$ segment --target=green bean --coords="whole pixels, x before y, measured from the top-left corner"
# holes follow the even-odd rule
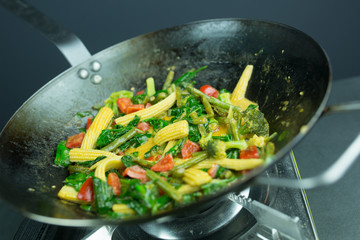
[[[179,109],[182,105],[181,100],[182,92],[181,94],[181,89],[180,87],[176,87],[175,91],[176,95],[176,104]]]
[[[173,80],[174,76],[174,71],[172,70],[170,70],[167,76],[163,86],[162,89],[163,90],[165,90],[169,88]]]
[[[173,199],[178,202],[181,201],[182,197],[182,194],[178,191],[169,183],[161,179],[160,175],[159,175],[153,171],[148,169],[145,169],[147,177],[154,181],[156,185],[164,191]]]
[[[237,122],[235,119],[231,119],[229,120],[230,122],[230,131],[235,141],[239,141],[240,139],[239,131],[238,127]]]
[[[196,125],[201,124],[206,124],[208,122],[208,118],[207,120],[206,116],[199,116],[201,117],[193,118],[191,121],[191,123]]]
[[[215,106],[222,108],[229,111],[230,107],[233,107],[233,110],[237,111],[241,111],[241,109],[239,107],[235,106],[232,105],[221,101],[213,97],[211,97],[203,93],[199,90],[191,86],[189,86],[186,88],[190,91],[189,92],[198,97],[202,97],[206,98],[209,102]]]
[[[114,141],[102,148],[100,149],[104,151],[108,151],[110,152],[115,150],[120,146],[133,137],[138,133],[141,132],[141,131],[134,127],[133,127],[126,133],[120,137],[114,140]]]
[[[154,165],[155,165],[156,162],[152,162],[147,160],[142,159],[132,156],[132,158],[133,162],[134,162],[140,165],[141,166],[148,168],[150,168]]]
[[[89,168],[87,167],[76,165],[69,165],[71,166],[67,166],[69,167],[67,168],[69,172],[76,172],[88,174],[91,172]]]
[[[179,165],[174,167],[170,172],[171,173],[172,173],[182,168],[186,169],[191,167],[199,163],[207,158],[207,154],[206,151],[201,151],[203,152],[198,152],[190,159],[183,163]]]
[[[212,116],[214,116],[214,112],[212,108],[210,103],[209,102],[205,97],[201,97],[202,102],[204,106],[205,110],[207,114],[207,115]]]

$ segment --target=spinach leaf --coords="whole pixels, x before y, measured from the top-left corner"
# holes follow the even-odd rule
[[[144,122],[148,122],[153,128],[154,131],[157,132],[161,129],[170,124],[170,122],[168,121],[156,118],[151,118],[144,120]]]
[[[71,164],[69,155],[70,149],[66,147],[66,141],[61,141],[58,145],[57,147],[56,154],[54,162],[57,165],[63,167],[67,167]]]
[[[201,139],[201,135],[197,126],[198,125],[189,124],[189,133],[188,137],[190,141],[197,142]]]
[[[104,181],[96,177],[93,177],[94,190],[95,194],[95,205],[98,213],[103,214],[104,214],[109,211],[112,207],[113,203],[112,198],[113,200],[113,190],[111,186],[110,186]]]
[[[186,141],[187,138],[181,138],[183,139],[179,139],[175,145],[167,152],[164,154],[166,155],[171,153],[173,157],[177,156],[180,153],[183,146]]]
[[[124,151],[130,147],[132,147],[136,148],[143,144],[144,143],[150,138],[152,137],[152,134],[148,133],[143,134],[139,133],[136,134],[136,135],[120,146],[119,149],[122,151]]]
[[[133,104],[147,104],[145,103],[149,102],[149,97],[147,95],[146,91],[142,94],[140,94],[132,97],[131,99]]]
[[[133,162],[132,156],[128,155],[124,155],[121,160],[125,166],[126,167],[130,167],[134,165],[135,165],[137,164]]]
[[[204,66],[194,71],[191,71],[187,72],[181,76],[181,77],[174,81],[174,84],[181,87],[185,87],[189,84],[193,83],[193,79],[195,78],[197,73],[202,70],[208,67],[206,66]]]
[[[97,147],[100,148],[101,148],[109,144],[129,131],[130,128],[125,127],[121,126],[122,127],[118,127],[118,129],[103,129],[96,142]]]
[[[82,185],[85,181],[86,180],[88,175],[84,173],[81,173],[78,172],[74,173],[65,178],[65,184],[73,187],[77,190],[75,191],[79,191]]]
[[[161,146],[156,145],[152,147],[149,151],[144,154],[144,158],[147,159],[156,154],[158,151],[160,147]]]

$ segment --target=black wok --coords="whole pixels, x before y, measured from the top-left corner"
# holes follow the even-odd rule
[[[112,91],[134,88],[139,91],[145,87],[145,79],[150,76],[155,78],[157,86],[161,86],[165,80],[168,67],[175,66],[177,76],[192,68],[196,68],[207,65],[207,69],[197,75],[197,87],[208,83],[217,88],[233,89],[246,64],[254,64],[254,73],[248,87],[247,98],[258,103],[269,122],[271,132],[278,132],[282,140],[275,142],[276,152],[272,165],[280,160],[306,133],[316,122],[324,110],[331,87],[331,69],[328,58],[321,47],[311,38],[298,30],[285,25],[263,21],[242,19],[221,19],[197,22],[174,27],[147,34],[119,43],[92,56],[64,72],[46,84],[22,105],[5,126],[0,135],[0,167],[2,171],[0,178],[0,197],[29,217],[46,223],[71,226],[102,225],[107,221],[94,215],[84,212],[76,205],[66,203],[57,198],[57,194],[67,173],[66,169],[54,166],[53,161],[57,144],[62,140],[76,133],[80,122],[75,116],[76,112],[89,110],[93,105],[100,104]],[[247,186],[271,165],[260,167],[250,172],[246,177],[230,187],[197,203],[156,216],[124,220],[116,222],[123,224],[148,221],[158,217],[196,213],[200,207],[207,206],[230,192],[238,192]],[[94,60],[102,64],[100,70],[90,70]],[[100,83],[94,84],[92,73],[101,76]],[[90,75],[79,76],[80,69],[86,69]]]

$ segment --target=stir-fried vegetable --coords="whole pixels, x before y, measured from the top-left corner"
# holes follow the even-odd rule
[[[223,189],[236,181],[237,177],[270,160],[274,151],[274,144],[270,142],[275,134],[269,135],[269,126],[264,115],[256,105],[249,105],[244,111],[241,105],[234,106],[231,101],[233,94],[237,95],[241,104],[243,102],[244,88],[239,88],[242,93],[232,93],[224,89],[218,90],[210,85],[203,85],[198,90],[195,86],[195,77],[208,66],[204,66],[196,70],[191,70],[174,80],[175,72],[171,69],[161,90],[156,90],[154,78],[150,77],[146,79],[146,89],[134,93],[130,91],[123,90],[112,93],[94,118],[86,114],[81,117],[88,117],[86,126],[82,132],[75,134],[60,142],[56,151],[55,164],[67,168],[70,174],[64,181],[64,186],[58,194],[59,198],[81,204],[82,209],[109,217],[122,218],[135,215],[150,215],[176,208]]]

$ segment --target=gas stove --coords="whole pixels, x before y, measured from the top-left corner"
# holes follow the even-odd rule
[[[168,222],[154,222],[138,225],[130,225],[117,227],[113,234],[112,239],[125,239],[129,240],[134,239],[148,239],[152,240],[159,239],[238,239],[295,239],[285,232],[292,228],[299,228],[292,230],[297,233],[296,238],[300,237],[303,239],[317,239],[317,235],[307,198],[304,190],[297,190],[266,185],[252,186],[240,193],[243,196],[243,200],[252,208],[251,212],[256,211],[260,211],[260,216],[255,216],[247,210],[249,206],[244,207],[225,197],[208,209],[194,216],[190,216],[174,219]],[[25,218],[16,234],[14,239],[85,239],[91,235],[97,229],[89,228],[75,228],[50,225],[37,222]],[[264,173],[263,176],[268,177],[275,177],[296,179],[300,179],[293,151],[275,165]]]

